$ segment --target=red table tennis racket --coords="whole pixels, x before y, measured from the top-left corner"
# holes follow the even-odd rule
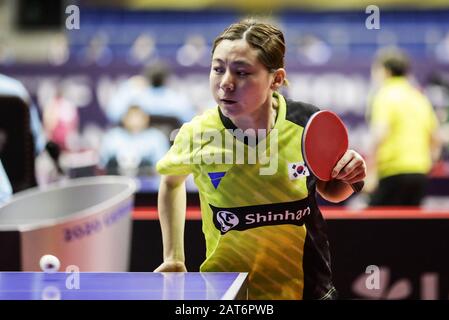
[[[332,179],[331,174],[334,167],[348,149],[348,135],[347,130],[343,122],[335,113],[325,110],[314,113],[307,123],[303,132],[302,139],[302,148],[304,159],[308,167],[317,178],[323,181],[328,181]],[[365,186],[362,180],[351,185],[354,192],[358,192]]]

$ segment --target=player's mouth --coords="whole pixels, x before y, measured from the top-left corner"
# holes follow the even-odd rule
[[[237,101],[229,99],[220,99],[221,103],[226,106],[236,104],[237,102]]]

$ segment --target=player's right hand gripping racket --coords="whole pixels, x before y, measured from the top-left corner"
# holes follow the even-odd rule
[[[342,157],[348,149],[348,135],[346,127],[340,118],[333,112],[326,110],[322,110],[312,115],[306,125],[302,137],[302,146],[303,156],[307,166],[317,178],[323,181],[328,181],[332,179],[331,174],[333,169],[337,163]],[[350,185],[355,192],[359,192],[364,187],[364,181],[360,181]]]

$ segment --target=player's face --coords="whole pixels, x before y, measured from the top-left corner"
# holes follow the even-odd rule
[[[219,43],[213,54],[210,75],[210,85],[215,100],[225,116],[232,118],[257,116],[258,112],[264,107],[271,108],[271,98],[273,91],[271,87],[274,76],[267,69],[257,58],[258,53],[257,49],[251,48],[245,40],[241,39],[239,40],[224,40]]]

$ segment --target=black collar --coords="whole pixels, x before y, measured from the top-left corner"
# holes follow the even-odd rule
[[[219,115],[222,123],[226,129],[230,129],[234,130],[237,129],[237,126],[232,122],[230,118],[226,117],[222,112],[220,108],[221,107],[217,107],[218,109]]]
[[[239,128],[233,123],[231,119],[225,116],[221,111],[220,107],[218,105],[218,111],[220,119],[224,127],[228,130],[234,130],[235,130]],[[245,135],[244,134],[244,138],[242,142],[247,145],[249,145],[249,137]],[[257,135],[256,138],[256,145],[259,143],[260,139]],[[232,131],[231,132],[231,133],[236,139],[241,140],[237,138]]]

